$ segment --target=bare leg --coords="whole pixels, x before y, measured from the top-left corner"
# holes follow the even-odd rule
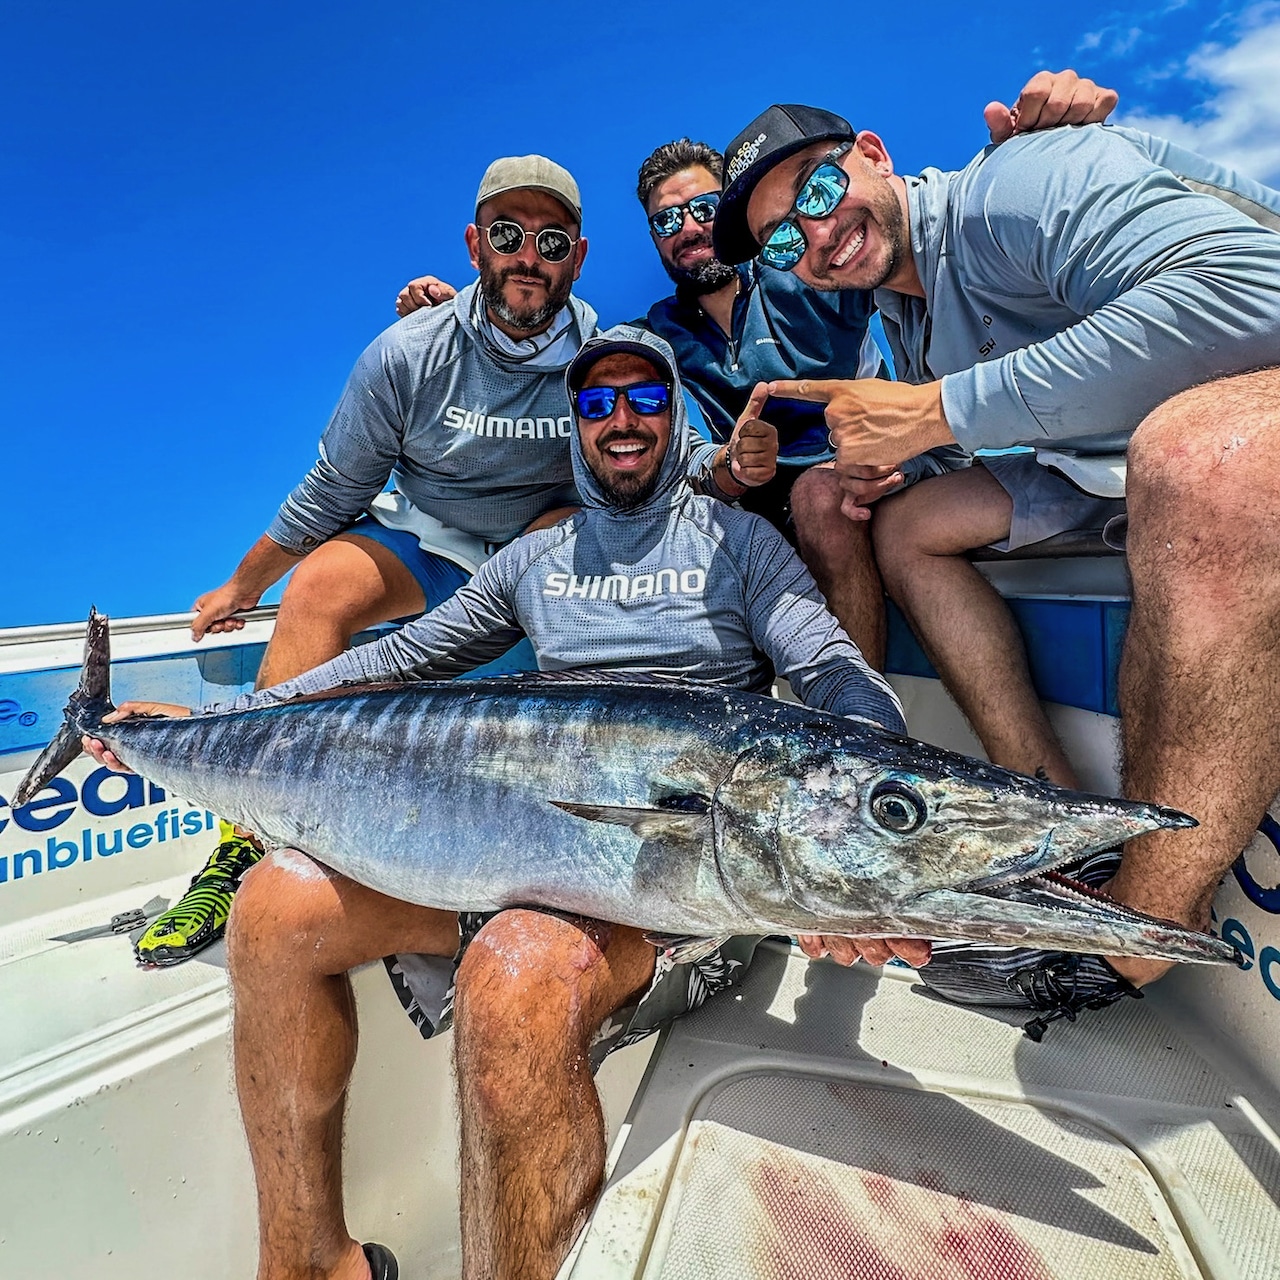
[[[550,1280],[570,1248],[602,1185],[606,1152],[602,1112],[588,1063],[589,1040],[608,1015],[630,1003],[651,981],[656,953],[637,930],[588,922],[574,923],[532,911],[508,911],[491,921],[468,948],[459,971],[455,1009],[455,1050],[461,1111],[463,1256],[465,1280]]]
[[[1280,468],[1280,369],[1223,380],[1179,395],[1152,413],[1135,434],[1128,456],[1129,559],[1134,601],[1120,675],[1125,795],[1186,810],[1202,823],[1194,831],[1152,833],[1128,844],[1111,892],[1128,905],[1196,927],[1207,927],[1211,900],[1220,878],[1247,842],[1280,784],[1280,517],[1275,487]],[[1150,982],[1170,966],[1126,958],[1113,964],[1134,982]]]
[[[927,480],[882,501],[873,522],[876,557],[888,594],[901,608],[947,688],[977,733],[992,762],[1029,775],[1041,770],[1060,786],[1077,787],[1079,783],[1034,691],[1021,634],[1005,602],[965,557],[964,552],[1005,538],[1009,532],[1013,504],[1002,486],[981,465]]]
[[[398,950],[452,956],[458,944],[457,915],[392,900],[326,870],[294,851],[268,856],[248,874],[234,904],[227,935],[234,1000],[233,1042],[237,1088],[257,1184],[260,1239],[258,1280],[366,1280],[369,1269],[358,1244],[348,1235],[343,1212],[341,1165],[343,1103],[357,1048],[355,1011],[347,969]]]
[[[885,660],[886,630],[883,589],[873,554],[869,522],[856,522],[847,518],[840,509],[843,496],[836,473],[826,464],[810,469],[797,479],[791,491],[791,508],[799,552],[814,577],[831,610],[872,667],[883,672]]]
[[[421,587],[403,563],[383,544],[352,534],[340,534],[316,549],[296,567],[283,596],[274,632],[257,675],[257,688],[266,688],[299,675],[342,653],[352,636],[368,626],[422,612],[426,606]]]

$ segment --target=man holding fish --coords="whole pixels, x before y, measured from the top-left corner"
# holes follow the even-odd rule
[[[292,572],[257,678],[258,688],[281,682],[342,652],[356,632],[380,623],[417,615],[445,601],[498,548],[524,531],[553,522],[577,503],[569,454],[570,425],[562,379],[570,359],[596,331],[596,312],[571,293],[586,255],[579,188],[567,170],[543,156],[499,158],[481,179],[465,241],[480,278],[448,301],[391,327],[376,339],[359,359],[319,445],[320,456],[225,584],[198,597],[192,638],[240,629],[246,611],[285,573]],[[220,843],[184,898],[152,923],[136,944],[140,962],[178,964],[220,937],[235,887],[260,853],[250,834],[223,822]],[[702,444],[688,460],[701,483],[742,491],[771,479],[777,440],[770,427],[748,415],[722,444]],[[526,647],[510,670],[532,661]]]
[[[385,955],[400,999],[425,1036],[455,1026],[462,1118],[464,1274],[551,1276],[581,1226],[603,1180],[604,1131],[590,1070],[609,1050],[642,1038],[738,978],[757,939],[737,938],[683,963],[647,940],[644,931],[546,911],[510,910],[494,915],[440,911],[388,898],[293,852],[269,856],[247,876],[230,920],[228,950],[234,992],[236,1077],[259,1187],[262,1279],[301,1275],[394,1276],[386,1249],[351,1241],[342,1220],[340,1162],[343,1095],[354,1057],[355,1027],[347,970]],[[219,710],[266,706],[346,682],[457,674],[501,653],[527,632],[544,671],[590,668],[712,681],[734,688],[768,691],[773,666],[807,703],[898,732],[904,727],[898,700],[829,615],[812,579],[780,535],[761,519],[694,492],[687,481],[690,446],[675,359],[661,338],[625,327],[584,347],[567,372],[577,425],[570,445],[583,512],[498,551],[451,599],[407,627],[272,689],[243,697]],[[895,947],[912,964],[927,961],[928,943],[905,941]],[[110,719],[184,708],[127,703]],[[88,743],[100,761],[121,764],[99,741]],[[866,943],[876,959],[896,945],[879,939]],[[851,950],[855,941],[813,940]]]

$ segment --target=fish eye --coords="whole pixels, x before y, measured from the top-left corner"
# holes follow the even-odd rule
[[[899,782],[884,782],[875,787],[870,797],[870,811],[873,818],[884,828],[897,834],[909,834],[919,829],[924,823],[927,813],[924,801],[913,789]]]

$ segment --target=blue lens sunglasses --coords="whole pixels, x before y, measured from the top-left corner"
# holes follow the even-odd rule
[[[600,386],[582,389],[576,393],[577,414],[584,420],[599,420],[609,417],[615,410],[619,395],[624,395],[631,408],[641,416],[652,416],[669,409],[670,387],[664,382],[640,382],[621,387]]]
[[[844,142],[826,155],[801,188],[794,201],[792,214],[814,219],[825,219],[835,211],[848,191],[849,175],[835,162],[852,149],[852,142]],[[779,271],[790,271],[799,263],[807,248],[807,239],[790,215],[772,233],[760,250],[759,258],[766,265]]]
[[[648,220],[654,234],[661,238],[669,238],[678,233],[683,225],[686,211],[702,226],[714,220],[721,197],[721,192],[709,192],[693,197],[683,204],[668,206],[657,210]]]

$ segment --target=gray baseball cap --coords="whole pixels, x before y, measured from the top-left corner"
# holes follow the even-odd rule
[[[580,226],[582,221],[581,198],[576,181],[566,169],[545,157],[534,154],[525,156],[499,158],[490,164],[481,181],[476,199],[476,211],[486,201],[496,196],[513,190],[532,189],[544,191],[559,200],[572,215],[575,222]]]

